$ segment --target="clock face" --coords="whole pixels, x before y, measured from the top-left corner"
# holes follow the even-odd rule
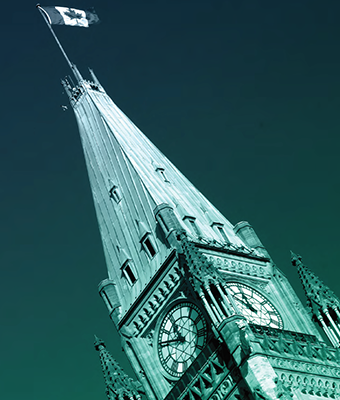
[[[281,329],[283,328],[282,318],[274,306],[263,296],[258,292],[252,288],[243,284],[237,283],[227,283],[227,286],[237,305],[241,313],[251,323]]]
[[[167,373],[175,377],[180,377],[194,360],[203,348],[206,342],[207,334],[206,323],[201,311],[197,306],[189,302],[178,304],[170,310],[163,320],[161,324],[158,336],[158,352],[161,363]]]

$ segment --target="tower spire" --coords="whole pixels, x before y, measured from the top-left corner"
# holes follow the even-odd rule
[[[296,266],[307,300],[307,304],[311,311],[313,320],[320,325],[334,347],[340,347],[340,302],[338,298],[331,289],[320,280],[318,276],[313,273],[310,269],[303,264],[302,257],[291,252],[291,260],[293,265]]]
[[[104,341],[95,335],[95,340],[94,345],[96,350],[99,351],[102,369],[106,386],[106,393],[109,400],[137,400],[141,399],[141,395],[139,393],[143,391],[141,384],[128,377],[118,363],[107,350]]]

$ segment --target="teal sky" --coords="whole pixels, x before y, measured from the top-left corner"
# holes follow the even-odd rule
[[[71,59],[87,78],[87,66],[92,67],[111,98],[233,224],[245,219],[251,223],[278,266],[289,279],[301,299],[305,303],[296,272],[290,263],[289,249],[302,255],[306,264],[340,296],[338,283],[340,276],[338,252],[340,190],[339,186],[340,1],[289,0],[282,2],[251,0],[228,1],[216,0],[152,0],[96,1],[92,3],[75,0],[70,4],[57,4],[81,9],[94,6],[103,23],[88,29],[56,26],[55,30]],[[103,338],[112,354],[128,369],[128,363],[121,352],[115,329],[97,292],[97,284],[106,277],[106,269],[84,161],[75,118],[71,109],[63,113],[61,106],[68,103],[59,80],[70,72],[34,3],[20,0],[14,6],[4,5],[1,29],[1,133],[0,156],[1,185],[0,278],[1,316],[0,397],[7,400],[89,400],[106,398],[98,355],[93,348],[93,333]]]

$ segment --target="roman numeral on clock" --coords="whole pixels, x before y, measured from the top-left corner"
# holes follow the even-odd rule
[[[167,364],[171,357],[170,353],[164,360],[165,363]]]
[[[206,329],[202,328],[198,330],[197,333],[198,337],[206,335],[205,334],[205,330]]]
[[[177,372],[178,368],[178,362],[177,361],[173,361],[171,368],[172,370]]]

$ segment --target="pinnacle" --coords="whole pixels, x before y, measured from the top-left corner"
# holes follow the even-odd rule
[[[188,240],[186,232],[182,231],[180,235],[180,239],[182,243],[182,247],[185,259],[189,270],[190,280],[193,284],[196,291],[200,293],[200,288],[204,282],[213,281],[215,282],[221,279],[220,275],[218,271],[207,258],[204,254],[200,252],[192,241]]]
[[[109,399],[116,399],[125,398],[124,396],[135,399],[138,393],[138,392],[142,390],[140,382],[135,381],[128,376],[121,367],[117,361],[113,359],[113,358],[109,352],[105,347],[104,341],[100,339],[95,335],[95,346],[96,350],[101,350],[100,359],[101,359],[102,369],[104,375],[104,379],[106,383],[107,391]],[[103,349],[98,347],[103,346]],[[111,397],[111,392],[114,397]]]
[[[305,294],[307,298],[307,303],[309,307],[312,311],[314,315],[317,310],[322,310],[339,302],[339,301],[335,295],[330,289],[330,288],[323,283],[316,274],[315,274],[307,267],[303,264],[301,256],[294,254],[296,253],[291,252],[292,258],[291,260],[293,265],[297,267],[298,272]]]

